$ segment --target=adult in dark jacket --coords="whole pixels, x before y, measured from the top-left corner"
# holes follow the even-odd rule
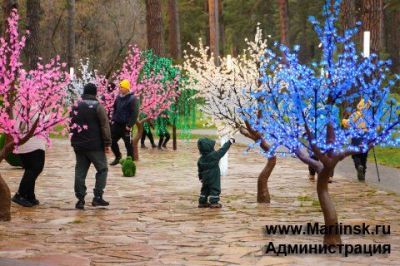
[[[200,152],[201,156],[198,161],[198,172],[199,178],[202,183],[201,193],[199,199],[199,208],[203,208],[207,207],[214,208],[220,208],[223,206],[219,202],[220,199],[219,196],[221,192],[220,178],[221,174],[220,172],[219,163],[220,159],[224,156],[231,146],[235,141],[233,138],[227,142],[217,151],[214,150],[215,145],[215,141],[207,138],[202,138],[198,140],[198,148]],[[208,196],[209,198],[209,204],[208,201]]]
[[[103,199],[103,193],[106,183],[108,171],[106,155],[110,150],[111,142],[111,135],[108,116],[105,109],[98,101],[96,97],[97,91],[97,87],[90,83],[84,86],[84,93],[81,101],[79,101],[77,106],[73,107],[71,114],[71,118],[70,132],[72,133],[71,144],[74,150],[76,156],[75,177],[75,187],[74,185],[75,194],[78,199],[76,206],[77,209],[84,209],[86,192],[85,180],[90,166],[92,162],[96,169],[96,181],[94,191],[94,197],[92,203],[93,206],[108,206],[110,203]]]
[[[131,156],[133,159],[133,149],[131,141],[131,130],[135,123],[138,117],[139,111],[139,102],[136,98],[130,91],[131,88],[129,80],[122,80],[119,85],[120,89],[120,95],[116,99],[114,103],[113,109],[112,124],[111,129],[112,141],[112,145],[111,147],[116,159],[109,165],[117,165],[122,157],[118,144],[118,141],[122,138],[125,144],[127,152],[127,156]]]

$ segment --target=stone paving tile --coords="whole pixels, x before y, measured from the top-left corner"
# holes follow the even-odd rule
[[[120,167],[110,168],[105,198],[111,202],[110,207],[97,209],[90,206],[94,181],[94,170],[90,170],[87,181],[88,192],[86,209],[82,211],[75,210],[73,188],[74,155],[67,141],[56,140],[52,149],[47,153],[45,170],[37,182],[37,196],[42,205],[32,208],[23,208],[12,204],[12,222],[0,223],[0,265],[301,265],[400,265],[400,231],[400,197],[339,176],[335,177],[335,182],[330,185],[331,194],[334,198],[340,222],[344,224],[391,224],[391,235],[386,237],[376,236],[363,237],[352,235],[342,237],[344,242],[354,244],[390,243],[392,253],[388,256],[352,256],[348,257],[315,255],[289,256],[285,257],[262,256],[262,247],[270,241],[277,243],[322,243],[322,236],[292,235],[264,236],[262,229],[266,224],[304,224],[308,222],[324,222],[318,203],[314,184],[306,179],[307,167],[293,158],[280,159],[270,179],[271,204],[260,205],[255,202],[257,178],[266,161],[259,155],[251,152],[245,156],[242,147],[234,147],[230,153],[229,175],[222,178],[222,203],[224,207],[220,210],[197,209],[197,197],[200,187],[197,176],[196,162],[199,156],[194,143],[180,143],[179,152],[150,150],[141,151],[141,160],[137,164],[137,177],[123,178]],[[3,163],[0,167],[0,171],[14,193],[18,187],[22,170],[13,168]]]

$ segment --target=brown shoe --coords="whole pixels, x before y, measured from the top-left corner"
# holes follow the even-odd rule
[[[207,208],[211,205],[209,203],[199,203],[198,208]]]
[[[315,175],[309,175],[309,177],[308,177],[310,181],[315,181]]]
[[[215,204],[211,204],[210,203],[209,208],[222,208],[222,205],[219,203],[213,203]]]

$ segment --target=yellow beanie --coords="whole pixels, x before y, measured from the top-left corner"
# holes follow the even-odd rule
[[[120,87],[124,89],[129,90],[131,89],[131,86],[129,80],[125,79],[121,81],[119,85],[120,85]]]

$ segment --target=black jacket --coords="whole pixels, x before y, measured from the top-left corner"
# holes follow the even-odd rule
[[[116,99],[114,103],[112,121],[119,124],[125,124],[130,127],[131,127],[135,124],[138,117],[139,111],[139,102],[136,98],[132,93],[129,93],[128,95],[122,96],[119,95]]]
[[[71,116],[70,133],[72,133],[71,144],[73,146],[75,151],[85,151],[104,150],[104,147],[111,145],[111,136],[109,122],[105,108],[99,103],[95,96],[83,94],[81,101],[71,111]]]
[[[220,159],[224,156],[229,149],[231,145],[230,141],[226,142],[218,151],[214,151],[215,141],[206,138],[202,138],[198,140],[198,148],[201,154],[201,156],[198,162],[198,169],[199,179],[210,180],[217,178],[220,178],[220,172],[219,163]]]

